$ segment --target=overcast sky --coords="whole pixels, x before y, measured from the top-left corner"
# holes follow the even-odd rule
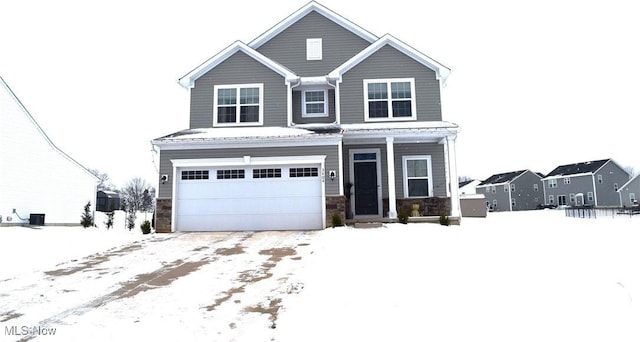
[[[378,36],[389,33],[453,70],[443,91],[443,119],[461,125],[457,148],[458,174],[483,179],[495,173],[526,169],[546,173],[561,164],[608,158],[640,171],[640,161],[637,119],[640,114],[640,50],[638,44],[640,25],[634,1],[577,1],[545,0],[531,1],[461,0],[348,2],[343,0],[324,0],[320,3]],[[176,80],[238,39],[247,43],[307,3],[307,1],[216,1],[212,0],[150,1],[115,0],[105,1],[45,0],[1,1],[0,6],[0,74],[54,143],[84,166],[107,172],[118,187],[137,175],[158,186],[149,140],[189,127],[189,92],[178,85]]]

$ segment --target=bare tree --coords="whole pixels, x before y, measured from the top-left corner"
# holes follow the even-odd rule
[[[125,205],[127,210],[138,211],[151,211],[153,208],[153,199],[152,194],[156,191],[149,183],[140,177],[135,177],[130,180],[120,192],[121,196],[124,200]]]
[[[98,190],[111,190],[115,188],[115,187],[111,182],[109,175],[96,169],[88,169],[88,171],[99,179],[99,183],[97,187]]]

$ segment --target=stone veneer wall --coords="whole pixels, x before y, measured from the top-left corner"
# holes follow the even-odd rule
[[[345,213],[346,213],[346,196],[326,196],[326,227],[332,227],[332,220],[333,214],[337,212],[340,216],[343,223],[344,224],[346,217]]]
[[[172,202],[172,198],[158,198],[156,201],[156,209],[155,228],[157,233],[171,233]]]
[[[451,199],[448,197],[428,197],[426,198],[422,198],[400,199],[397,200],[397,208],[398,214],[401,210],[405,210],[407,214],[411,214],[411,205],[415,203],[420,203],[420,209],[419,211],[422,216],[439,216],[443,214],[448,216],[451,212]]]

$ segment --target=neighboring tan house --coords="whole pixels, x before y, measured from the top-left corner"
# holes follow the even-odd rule
[[[448,68],[391,35],[377,36],[315,2],[311,2],[247,44],[237,41],[181,78],[178,83],[190,91],[190,128],[151,141],[160,159],[156,225],[159,232],[179,231],[321,229],[329,225],[334,214],[344,219],[350,211],[356,218],[377,219],[396,218],[398,212],[420,202],[422,215],[447,214],[454,221],[460,218],[455,151],[455,142],[459,129],[458,125],[442,120],[441,89],[450,72]]]
[[[3,158],[0,162],[0,225],[22,225],[31,223],[39,225],[79,225],[85,204],[91,201],[91,208],[95,209],[96,188],[99,180],[82,166],[55,146],[6,83],[0,77],[0,154]]]
[[[486,205],[492,211],[512,211],[537,209],[539,205],[544,204],[541,178],[540,174],[527,170],[516,171],[492,175],[477,186],[476,189],[477,194],[484,194],[486,199]]]
[[[546,205],[567,206],[581,206],[612,207],[620,206],[620,199],[619,188],[629,181],[629,176],[627,172],[611,159],[599,160],[563,165],[557,167],[543,178]]]
[[[620,205],[623,207],[630,207],[638,205],[638,200],[640,196],[640,175],[637,175],[621,186],[618,191],[620,198]]]

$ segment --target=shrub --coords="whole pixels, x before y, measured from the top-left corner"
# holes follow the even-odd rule
[[[127,228],[130,230],[132,230],[135,226],[136,215],[135,211],[130,211],[127,213],[126,224]]]
[[[81,225],[85,228],[90,227],[94,225],[94,220],[90,210],[91,205],[89,201],[84,207],[84,209],[83,213],[81,217]]]
[[[403,224],[407,224],[409,219],[409,216],[405,210],[400,210],[400,212],[398,214],[398,221]]]
[[[106,213],[107,220],[104,222],[106,226],[107,229],[109,229],[113,228],[114,218],[115,211],[111,211]]]
[[[441,214],[439,218],[439,223],[444,226],[449,226],[450,224],[450,222],[449,217],[443,214]]]
[[[342,226],[343,224],[341,215],[337,212],[334,212],[332,216],[332,225],[333,227]]]
[[[143,234],[147,234],[151,233],[151,225],[150,221],[146,220],[140,225],[141,231],[142,229]]]

